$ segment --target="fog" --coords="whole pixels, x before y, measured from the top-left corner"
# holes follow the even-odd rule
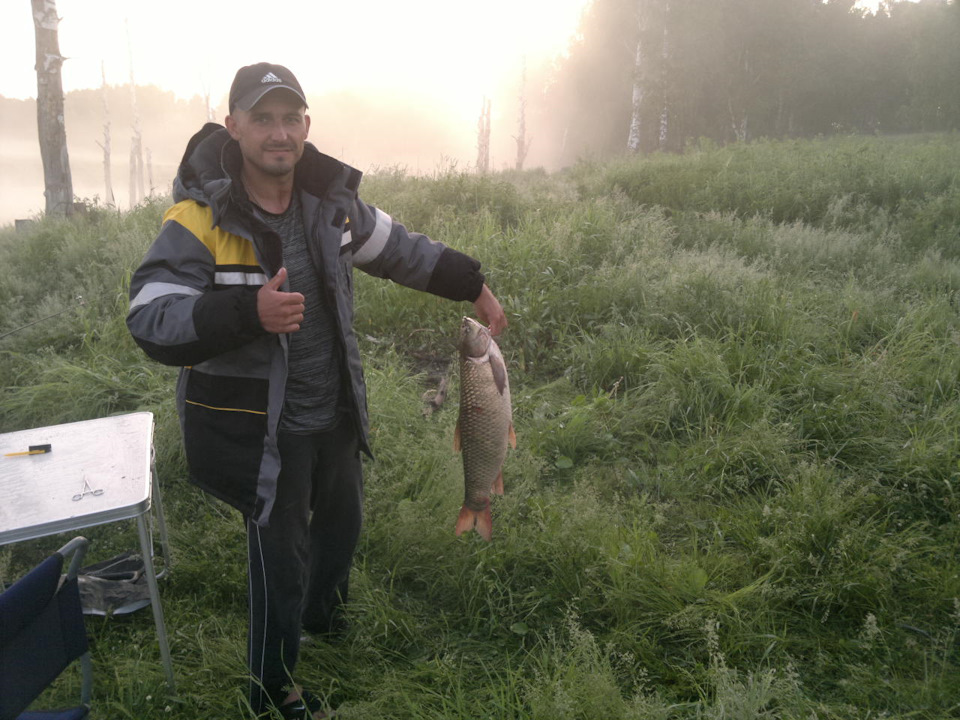
[[[482,98],[478,98],[476,113],[471,116],[451,110],[429,95],[383,91],[371,96],[343,91],[323,96],[308,95],[312,124],[309,138],[320,150],[366,172],[399,169],[408,174],[431,175],[450,170],[473,171],[477,157],[477,126]],[[101,90],[74,91],[65,95],[65,121],[74,195],[81,199],[105,204],[103,95],[107,97],[110,125],[112,186],[117,207],[129,208],[130,152],[133,122],[129,86],[116,86]],[[35,100],[0,99],[0,224],[11,224],[16,218],[29,218],[44,209],[43,173],[39,150]],[[145,184],[157,195],[168,194],[187,141],[207,120],[207,109],[203,97],[180,100],[173,93],[153,87],[138,87],[137,102],[146,163]],[[512,89],[506,86],[502,103],[494,97],[491,118],[491,168],[498,170],[515,166],[520,79]],[[527,110],[527,132],[532,141],[525,167],[556,167],[546,142],[538,143],[536,113]],[[226,111],[225,102],[212,110],[216,121],[222,123]]]
[[[161,14],[151,5],[115,0],[57,0],[67,139],[75,196],[104,204],[103,125],[110,120],[112,182],[117,207],[127,209],[134,116],[130,79],[134,75],[148,188],[154,195],[168,195],[185,144],[209,117],[223,122],[230,83],[238,66],[264,60],[288,65],[306,90],[312,120],[310,140],[323,151],[367,172],[397,168],[409,174],[430,175],[451,170],[474,171],[477,161],[478,123],[484,98],[491,99],[490,169],[514,168],[522,97],[529,149],[523,167],[553,170],[584,159],[602,159],[623,153],[633,120],[642,125],[639,152],[679,152],[702,138],[721,144],[758,138],[811,137],[838,132],[920,132],[952,130],[960,121],[960,96],[954,76],[960,56],[951,27],[958,17],[958,4],[940,0],[886,3],[883,21],[861,16],[848,0],[825,3],[770,3],[766,0],[694,0],[648,3],[641,43],[634,0],[492,0],[470,5],[440,0],[362,0],[336,5],[276,0],[256,14],[241,14],[234,3],[168,0]],[[0,51],[6,71],[0,77],[0,225],[38,213],[44,206],[42,168],[37,137],[33,32],[29,4],[23,0],[0,13]],[[643,77],[643,107],[632,107],[635,78]],[[638,75],[634,61],[638,47],[646,48],[644,71]]]
[[[296,73],[308,96],[313,124],[310,138],[320,149],[364,170],[399,166],[412,173],[430,173],[452,165],[464,170],[476,164],[477,124],[484,96],[492,99],[491,167],[513,166],[522,70],[540,78],[564,51],[589,0],[491,0],[470,6],[445,0],[360,0],[338,4],[277,0],[252,12],[241,12],[236,2],[168,0],[161,11],[154,5],[115,0],[56,0],[66,110],[65,121],[75,196],[83,198],[104,197],[102,142],[104,117],[99,92],[104,76],[110,93],[113,187],[121,209],[127,206],[132,115],[129,88],[131,74],[136,82],[144,148],[151,149],[154,189],[166,193],[188,138],[207,120],[204,95],[210,96],[215,120],[222,123],[229,86],[237,67],[262,60],[284,64]],[[0,55],[4,60],[4,74],[0,76],[0,225],[35,213],[45,205],[35,114],[34,27],[28,1],[20,0],[0,12]],[[162,102],[151,102],[146,96],[163,92]],[[529,160],[540,150],[535,138]]]

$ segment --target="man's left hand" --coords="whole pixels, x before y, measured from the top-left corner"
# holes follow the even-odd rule
[[[474,308],[477,316],[480,321],[489,327],[491,334],[495,337],[499,336],[504,329],[508,326],[508,321],[503,309],[498,301],[485,283],[480,294],[474,302]]]

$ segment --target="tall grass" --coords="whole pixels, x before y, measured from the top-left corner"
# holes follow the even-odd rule
[[[510,368],[518,446],[505,465],[506,495],[494,505],[494,542],[452,535],[462,493],[460,459],[451,451],[457,386],[441,410],[425,417],[423,394],[452,370],[459,317],[471,309],[358,275],[357,328],[366,362],[377,460],[366,465],[366,524],[353,578],[348,630],[342,639],[306,644],[298,674],[350,718],[787,718],[948,717],[960,710],[960,542],[960,262],[958,258],[960,138],[932,136],[894,139],[852,138],[694,149],[686,155],[580,165],[552,176],[539,171],[476,177],[451,170],[423,179],[388,170],[365,179],[365,197],[415,229],[479,257],[512,322],[500,343]],[[158,462],[176,564],[161,588],[180,690],[166,695],[150,616],[92,620],[99,715],[135,718],[250,717],[244,706],[245,580],[243,526],[236,514],[187,484],[173,407],[173,371],[145,360],[123,327],[127,278],[157,230],[162,201],[119,216],[98,210],[70,222],[41,221],[25,234],[0,232],[0,431],[144,409],[156,413]],[[62,540],[52,538],[0,548],[0,578],[12,579]],[[136,545],[132,527],[90,528],[95,560]],[[49,698],[69,697],[77,682],[69,678]]]

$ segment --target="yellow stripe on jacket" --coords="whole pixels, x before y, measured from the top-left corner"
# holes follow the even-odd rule
[[[216,266],[240,265],[260,269],[252,244],[244,238],[228,232],[219,227],[212,227],[213,218],[211,208],[190,200],[186,200],[173,205],[164,215],[163,222],[174,221],[186,228],[206,246],[213,256]]]
[[[213,410],[228,412],[232,412],[247,413],[255,415],[267,415],[267,412],[246,409],[238,408],[217,407],[186,399],[184,403]]]

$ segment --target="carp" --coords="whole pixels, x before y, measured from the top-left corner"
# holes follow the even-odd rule
[[[454,449],[462,453],[464,473],[464,500],[455,528],[456,536],[474,528],[488,542],[492,537],[492,521],[490,509],[490,494],[503,494],[502,468],[507,452],[507,444],[516,449],[516,438],[513,425],[510,390],[505,363],[500,350],[487,328],[471,318],[464,317],[461,325],[459,340],[460,400],[459,413],[454,436]]]

